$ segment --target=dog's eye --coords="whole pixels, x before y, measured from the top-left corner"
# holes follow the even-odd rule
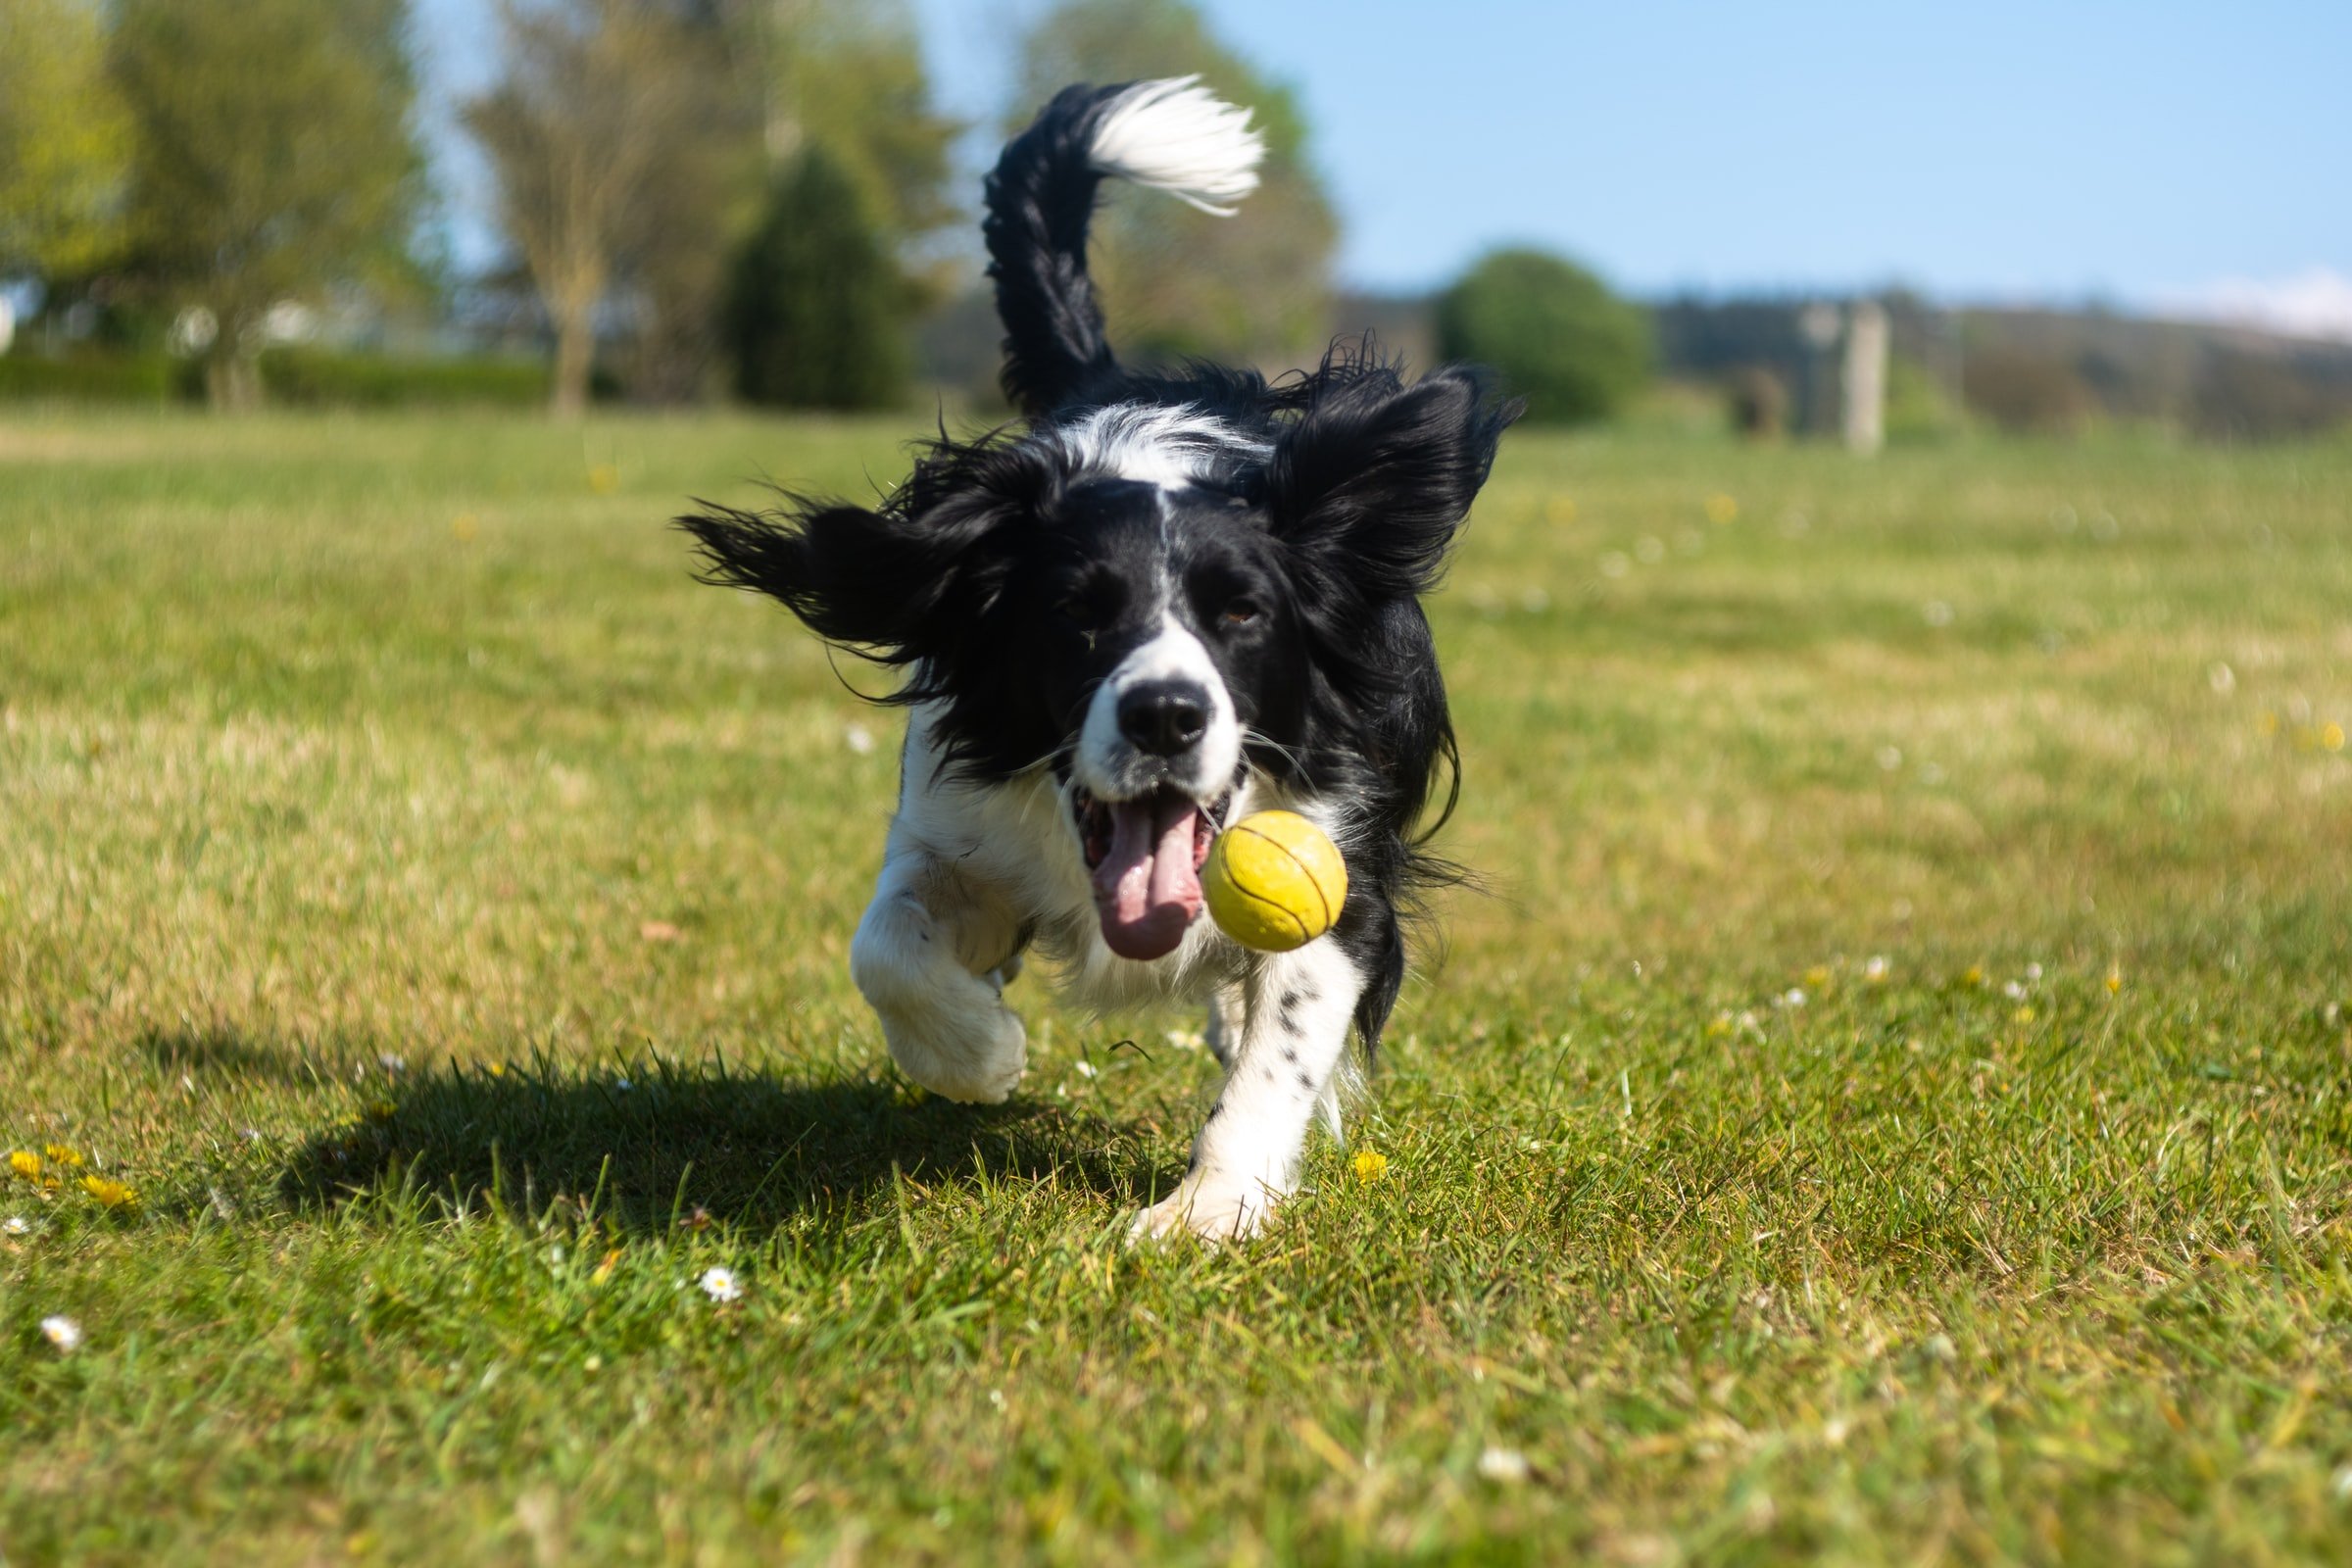
[[[1116,621],[1120,610],[1119,595],[1113,587],[1100,583],[1091,583],[1071,592],[1057,603],[1055,612],[1070,625],[1081,632],[1099,632]]]
[[[1230,626],[1241,626],[1254,621],[1260,613],[1258,607],[1252,602],[1242,600],[1229,605],[1223,612],[1223,621]]]

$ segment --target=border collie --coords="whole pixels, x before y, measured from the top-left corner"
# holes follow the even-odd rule
[[[1248,118],[1187,78],[1063,90],[1004,151],[986,186],[985,236],[1004,341],[1004,384],[1025,428],[922,445],[910,477],[876,508],[798,499],[767,514],[713,508],[679,520],[701,543],[708,580],[772,595],[825,639],[906,671],[892,702],[909,708],[901,788],[875,894],[851,944],[851,968],[900,1066],[914,1081],[956,1102],[1003,1102],[1023,1077],[1026,1036],[1001,995],[1032,948],[1054,962],[1070,1001],[1101,1010],[1179,997],[1207,1003],[1207,1039],[1226,1075],[1178,1187],[1135,1218],[1133,1235],[1247,1236],[1297,1184],[1306,1131],[1319,1108],[1336,1136],[1351,1030],[1372,1059],[1406,968],[1402,921],[1442,866],[1413,835],[1443,768],[1459,784],[1453,732],[1420,595],[1432,587],[1516,407],[1496,401],[1478,372],[1450,368],[1410,384],[1368,349],[1335,349],[1318,368],[1271,383],[1254,372],[1197,364],[1169,372],[1124,368],[1113,358],[1087,270],[1086,239],[1101,181],[1113,176],[1159,188],[1219,217],[1254,187],[1263,145]],[[1286,955],[1247,952],[1201,918],[1200,865],[1223,823],[1269,807],[1304,813],[1341,847],[1350,876],[1344,911],[1329,934]]]

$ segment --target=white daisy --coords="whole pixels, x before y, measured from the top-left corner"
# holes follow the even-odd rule
[[[1486,1479],[1500,1483],[1513,1484],[1523,1482],[1529,1478],[1532,1468],[1524,1453],[1514,1449],[1491,1446],[1482,1451],[1477,1463],[1478,1473]]]
[[[745,1292],[731,1270],[723,1267],[712,1267],[705,1272],[699,1281],[701,1289],[714,1301],[729,1302],[739,1299]]]
[[[63,1315],[54,1315],[40,1320],[40,1332],[60,1353],[72,1353],[81,1346],[84,1338],[83,1331],[75,1321]]]

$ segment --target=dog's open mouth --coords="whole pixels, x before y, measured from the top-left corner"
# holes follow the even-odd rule
[[[1072,786],[1072,808],[1105,943],[1119,956],[1147,961],[1173,952],[1203,906],[1199,874],[1231,801],[1230,793],[1206,808],[1167,785],[1129,801],[1100,801],[1081,787]]]

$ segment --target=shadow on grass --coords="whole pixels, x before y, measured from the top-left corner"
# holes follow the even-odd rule
[[[560,1200],[594,1207],[612,1226],[643,1231],[663,1229],[699,1209],[717,1220],[760,1227],[805,1211],[853,1215],[865,1196],[890,1184],[894,1170],[925,1183],[988,1178],[1055,1179],[1136,1206],[1173,1183],[1132,1129],[1057,1106],[1020,1100],[995,1108],[962,1106],[879,1081],[795,1084],[720,1068],[662,1067],[631,1081],[549,1067],[535,1070],[450,1068],[397,1080],[362,1119],[323,1132],[305,1143],[283,1173],[280,1190],[295,1205],[318,1210],[385,1190],[408,1188],[471,1206],[493,1195],[510,1207],[533,1213]]]

